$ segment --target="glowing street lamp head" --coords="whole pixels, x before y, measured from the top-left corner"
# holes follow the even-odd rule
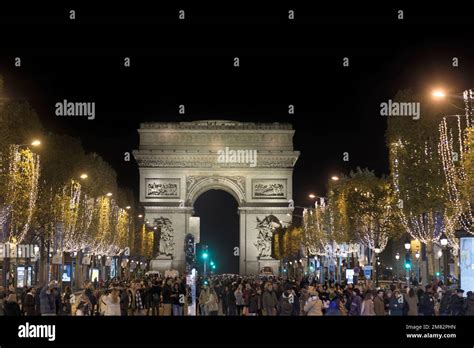
[[[106,196],[111,197],[113,194],[110,192],[106,194]]]
[[[129,210],[131,209],[131,206],[126,206],[126,209]]]
[[[316,198],[316,195],[312,194],[309,194],[308,197],[312,199]]]
[[[80,175],[80,178],[83,179],[87,179],[88,177],[88,175],[84,173]]]
[[[31,144],[33,146],[37,146],[41,145],[41,141],[36,139],[32,141]]]
[[[432,92],[432,96],[437,99],[442,99],[446,97],[446,93],[444,91],[440,90],[436,90]]]
[[[340,180],[339,179],[339,177],[335,175],[334,174],[331,178],[331,180],[336,181]]]
[[[144,215],[140,214],[139,213],[138,218],[142,218],[143,216]]]
[[[202,255],[203,259],[207,259],[209,255],[207,252],[204,252]]]

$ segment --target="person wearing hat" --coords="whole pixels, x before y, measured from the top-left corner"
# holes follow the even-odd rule
[[[303,309],[304,313],[308,316],[322,316],[323,314],[322,310],[323,308],[323,303],[321,299],[319,298],[318,293],[313,287],[309,291],[309,297],[305,304]]]
[[[463,295],[465,291],[461,289],[457,289],[456,293],[452,295],[451,296],[450,307],[451,315],[454,316],[460,316],[464,315],[465,307]]]

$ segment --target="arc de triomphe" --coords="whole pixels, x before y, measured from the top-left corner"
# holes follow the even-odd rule
[[[169,123],[142,123],[138,131],[140,138],[139,150],[133,152],[139,166],[140,178],[140,201],[145,210],[145,218],[152,225],[160,227],[161,232],[159,260],[163,260],[163,264],[183,272],[185,268],[185,253],[184,249],[185,237],[188,233],[194,234],[195,240],[199,241],[199,227],[193,226],[193,205],[201,194],[212,189],[221,189],[231,194],[238,201],[240,220],[240,244],[233,251],[239,259],[240,274],[257,274],[263,266],[271,266],[277,274],[279,261],[270,257],[272,231],[275,226],[289,224],[293,212],[292,185],[293,168],[299,156],[299,151],[294,151],[293,144],[294,131],[290,124],[273,123],[248,123],[212,120],[204,121]],[[255,163],[242,163],[245,155],[257,150],[257,159]],[[224,150],[227,154],[224,161],[219,156]]]

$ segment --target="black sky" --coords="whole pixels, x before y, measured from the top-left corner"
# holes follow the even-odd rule
[[[294,171],[294,198],[297,205],[308,205],[307,193],[325,194],[326,179],[333,173],[346,172],[359,166],[372,168],[379,174],[388,172],[387,152],[384,141],[386,120],[380,116],[380,103],[393,97],[398,90],[411,87],[426,92],[433,86],[443,85],[458,91],[471,87],[474,70],[473,13],[472,2],[437,4],[426,2],[415,4],[392,1],[385,4],[359,3],[310,6],[288,2],[234,3],[229,7],[209,3],[189,4],[182,2],[155,6],[111,4],[105,7],[78,5],[63,5],[56,7],[0,4],[0,73],[5,77],[6,87],[13,96],[27,98],[38,112],[47,129],[80,137],[86,150],[98,152],[117,170],[120,185],[131,187],[138,193],[138,171],[135,162],[123,162],[123,153],[138,148],[138,123],[146,121],[189,121],[203,119],[226,119],[257,122],[291,122],[296,131],[294,142],[301,154]],[[97,114],[95,121],[54,116],[54,103],[64,100],[96,102]],[[132,57],[132,67],[127,69],[121,65],[124,56]],[[181,23],[177,18],[178,9],[185,9],[187,19]],[[292,23],[287,20],[288,9],[295,9],[296,19]],[[22,56],[22,68],[13,68],[13,58]],[[67,17],[70,8],[76,9],[77,19],[71,22]],[[235,70],[231,60],[237,55],[241,60],[241,67]],[[295,104],[296,115],[287,115],[287,104]],[[178,115],[178,104],[186,104],[186,115]],[[343,68],[341,59],[350,56],[350,68]],[[459,57],[459,68],[451,67],[451,57]],[[341,161],[345,150],[351,155],[348,163]],[[397,20],[398,9],[404,10],[405,20]]]

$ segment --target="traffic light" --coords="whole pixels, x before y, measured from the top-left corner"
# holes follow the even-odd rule
[[[411,261],[408,259],[406,259],[405,262],[405,267],[407,270],[411,269],[412,265],[411,266]]]
[[[210,265],[213,266],[214,266],[214,262],[212,261],[210,261]]]
[[[203,245],[202,248],[202,253],[201,255],[204,260],[207,260],[209,256],[208,247],[207,245]]]
[[[440,272],[436,272],[436,276],[439,277],[440,276]]]

